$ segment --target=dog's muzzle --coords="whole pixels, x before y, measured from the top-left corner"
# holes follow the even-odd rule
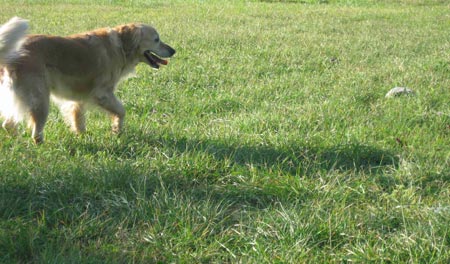
[[[150,66],[156,69],[159,69],[160,65],[166,65],[168,64],[168,60],[165,59],[160,57],[148,50],[144,52],[144,55],[149,63]]]

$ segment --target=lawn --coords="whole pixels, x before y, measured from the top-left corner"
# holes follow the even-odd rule
[[[450,263],[450,6],[446,0],[376,1],[165,1],[59,1],[55,0],[21,1],[1,0],[0,24],[17,15],[30,20],[30,33],[65,35],[131,22],[144,22],[156,26],[163,40],[175,48],[177,53],[167,66],[157,71],[141,64],[137,69],[137,76],[122,83],[117,93],[127,109],[125,132],[118,136],[110,133],[110,119],[95,109],[87,115],[88,132],[82,136],[72,135],[53,106],[46,128],[46,143],[35,147],[24,124],[17,137],[0,130],[0,263],[342,263]],[[415,95],[385,98],[385,94],[397,85],[415,90]]]

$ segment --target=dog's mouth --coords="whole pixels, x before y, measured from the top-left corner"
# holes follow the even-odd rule
[[[160,57],[148,50],[144,52],[144,56],[145,56],[150,66],[158,70],[161,65],[166,65],[168,64],[168,60],[165,59]]]

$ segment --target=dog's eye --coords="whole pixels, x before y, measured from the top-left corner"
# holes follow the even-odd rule
[[[158,38],[156,38],[155,41],[157,43],[161,40]]]

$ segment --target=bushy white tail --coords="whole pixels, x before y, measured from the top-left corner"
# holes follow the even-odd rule
[[[14,89],[13,79],[11,77],[8,69],[3,67],[11,63],[21,55],[21,51],[20,51],[28,26],[28,21],[17,17],[14,17],[0,27],[0,118],[5,119],[2,126],[6,129],[14,126],[18,122],[23,119],[25,111],[23,105],[17,99]]]
[[[6,23],[0,27],[0,65],[6,64],[15,58],[20,52],[20,47],[25,35],[28,28],[28,21],[18,17],[14,17]]]

